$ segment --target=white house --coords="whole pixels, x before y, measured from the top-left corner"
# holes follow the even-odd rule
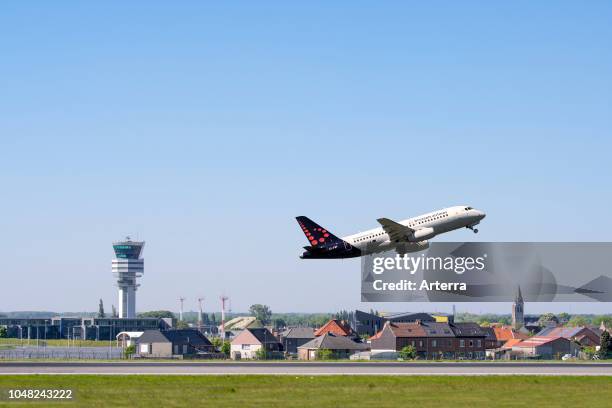
[[[230,356],[233,359],[253,359],[257,358],[257,351],[264,347],[269,352],[274,352],[282,350],[282,346],[274,335],[267,328],[247,328],[242,331],[231,341]]]

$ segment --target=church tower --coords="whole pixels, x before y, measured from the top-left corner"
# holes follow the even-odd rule
[[[512,324],[513,328],[517,330],[524,326],[524,303],[523,298],[521,292],[520,286],[519,285],[517,295],[513,304],[512,309]]]

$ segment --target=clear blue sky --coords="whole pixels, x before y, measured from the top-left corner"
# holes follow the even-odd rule
[[[0,248],[2,283],[0,310],[95,310],[101,296],[109,309],[118,299],[110,267],[112,242],[128,234],[146,240],[144,277],[138,295],[138,310],[178,309],[178,296],[188,297],[186,309],[195,308],[195,297],[207,296],[206,309],[219,310],[217,298],[223,292],[231,296],[233,310],[246,310],[251,303],[266,303],[275,311],[333,311],[358,307],[386,310],[450,310],[448,305],[360,304],[358,260],[309,262],[297,259],[305,240],[292,217],[306,214],[339,235],[376,226],[376,217],[402,218],[456,204],[470,204],[489,213],[478,234],[457,230],[445,239],[496,241],[612,241],[612,158],[612,5],[608,2],[435,2],[333,2],[231,2],[128,2],[37,2],[2,3],[0,15],[0,212]],[[527,305],[527,311],[611,312],[609,303],[565,305]],[[508,304],[460,304],[459,310],[509,312]]]

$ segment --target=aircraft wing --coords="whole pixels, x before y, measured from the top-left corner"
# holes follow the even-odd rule
[[[384,230],[390,237],[391,241],[406,241],[408,236],[415,232],[412,228],[405,226],[387,218],[380,218],[376,220],[381,224],[381,225]]]

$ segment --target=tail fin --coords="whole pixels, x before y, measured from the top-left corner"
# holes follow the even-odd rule
[[[323,246],[329,243],[341,241],[340,239],[326,229],[322,227],[307,217],[303,216],[297,216],[296,219],[303,231],[311,246],[312,247]]]

